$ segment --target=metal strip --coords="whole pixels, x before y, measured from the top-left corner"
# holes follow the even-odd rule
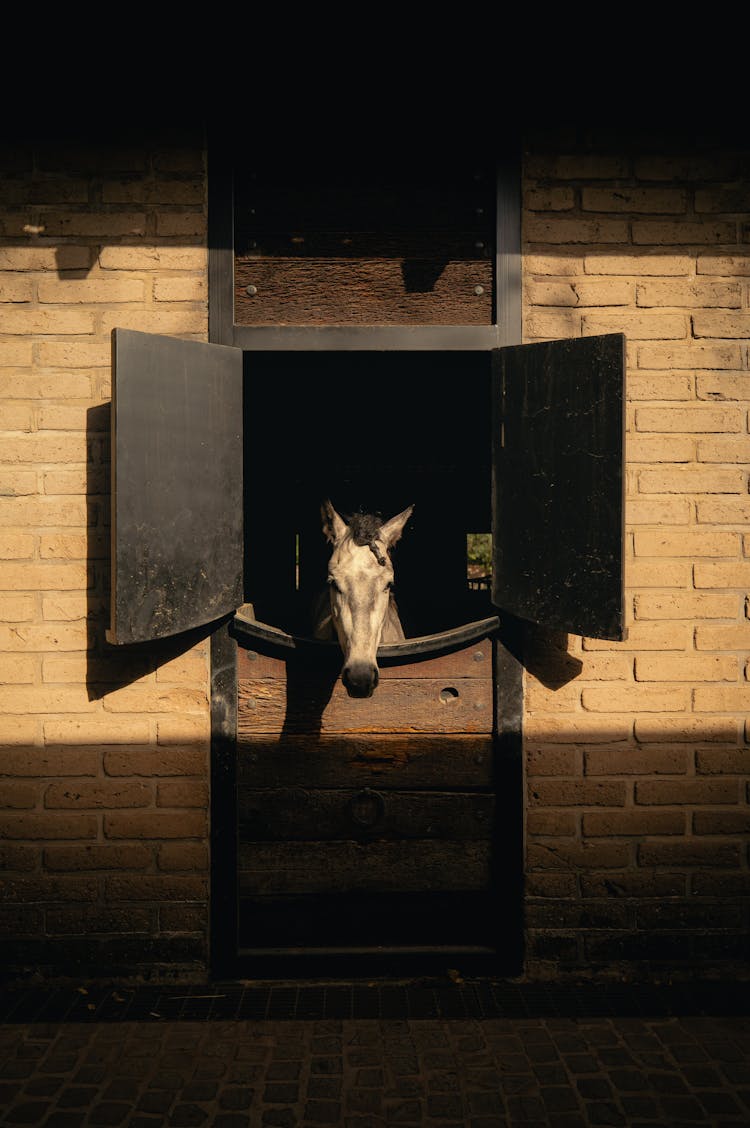
[[[384,645],[378,648],[377,654],[378,660],[395,664],[404,663],[419,658],[424,659],[434,657],[462,647],[478,639],[488,636],[500,628],[500,620],[496,615],[446,631],[406,640],[402,643]],[[292,636],[273,626],[259,622],[247,611],[240,609],[235,615],[231,625],[231,633],[242,642],[254,648],[260,643],[263,647],[278,651],[284,658],[294,653],[304,656],[314,655],[318,658],[330,657],[332,662],[340,658],[340,648],[336,642],[325,642],[300,636]]]
[[[487,351],[500,345],[496,326],[325,326],[245,326],[234,324],[232,344],[252,351],[335,351],[340,350],[363,351]]]

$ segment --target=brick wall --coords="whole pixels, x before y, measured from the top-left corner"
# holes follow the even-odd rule
[[[746,970],[748,859],[748,617],[748,346],[750,342],[750,204],[746,154],[595,139],[529,137],[525,159],[524,236],[525,340],[625,331],[628,341],[628,642],[614,644],[531,631],[528,656],[526,728],[526,911],[528,975],[568,971],[670,974],[685,968]],[[200,973],[207,959],[208,647],[110,648],[103,642],[108,589],[110,330],[114,326],[206,339],[205,159],[200,138],[138,138],[115,147],[40,144],[4,149],[0,181],[0,957],[5,966],[101,972]]]
[[[527,946],[530,974],[544,975],[561,969],[660,974],[733,968],[747,974],[748,805],[750,685],[748,681],[750,553],[748,529],[750,274],[750,154],[667,138],[626,139],[528,138],[524,187],[524,332],[526,341],[621,331],[627,335],[627,641],[619,644],[533,632],[527,678]]]
[[[102,148],[101,140],[19,142],[2,150],[0,177],[0,767],[0,963],[74,972],[77,964],[95,971],[204,967],[206,957],[208,718],[207,644],[185,651],[171,644],[145,650],[111,648],[104,641],[108,595],[110,331],[114,326],[206,339],[206,174],[201,135],[148,140],[140,133],[127,142]]]

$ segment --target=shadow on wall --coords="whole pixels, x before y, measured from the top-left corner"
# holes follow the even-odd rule
[[[120,646],[107,643],[106,632],[110,625],[111,562],[110,551],[111,506],[110,489],[110,435],[111,403],[89,408],[87,412],[87,487],[88,533],[88,576],[87,603],[88,641],[86,682],[89,700],[98,700],[157,671],[160,667],[186,653],[199,643],[208,639],[216,626],[212,624],[175,636],[146,643]]]

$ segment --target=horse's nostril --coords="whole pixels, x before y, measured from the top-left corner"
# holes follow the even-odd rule
[[[342,672],[342,681],[350,696],[359,698],[370,697],[377,686],[379,678],[377,667],[364,664],[356,664],[344,668]]]

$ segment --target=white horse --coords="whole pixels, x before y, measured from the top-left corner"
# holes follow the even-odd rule
[[[329,499],[321,507],[323,532],[332,547],[328,572],[328,591],[323,593],[316,606],[314,636],[322,640],[338,640],[344,656],[341,678],[350,697],[360,698],[371,697],[379,681],[376,655],[379,644],[403,641],[405,636],[393,593],[394,572],[390,552],[400,537],[414,507],[409,507],[385,522],[375,515],[355,514],[344,520],[334,508]]]

